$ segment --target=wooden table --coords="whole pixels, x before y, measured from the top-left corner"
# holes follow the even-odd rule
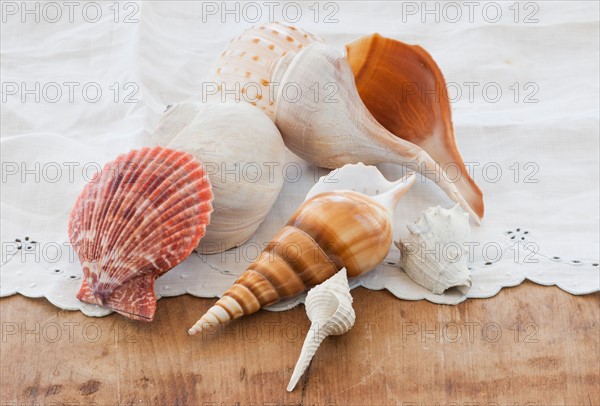
[[[82,313],[58,310],[44,299],[32,299],[16,296],[0,300],[0,312],[2,327],[0,405],[164,405],[261,405],[265,404],[334,405],[394,404],[411,405],[600,405],[599,369],[600,351],[599,295],[573,296],[556,288],[525,283],[515,288],[505,289],[494,298],[483,300],[469,300],[456,306],[398,300],[386,291],[375,292],[360,288],[353,291],[357,320],[353,329],[342,337],[329,337],[319,350],[307,374],[291,394],[285,390],[309,324],[302,306],[282,313],[264,311],[237,321],[204,337],[189,337],[186,330],[215,300],[186,296],[160,299],[155,322],[143,325],[118,315],[101,318],[87,318]]]

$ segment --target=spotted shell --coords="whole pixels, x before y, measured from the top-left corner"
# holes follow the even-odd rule
[[[271,75],[277,63],[281,58],[290,53],[296,53],[309,44],[316,41],[323,42],[320,38],[299,28],[277,22],[259,25],[248,29],[239,36],[233,39],[219,56],[212,73],[206,81],[205,86],[213,85],[218,94],[210,96],[225,100],[232,100],[231,92],[235,93],[235,101],[241,100],[246,101],[262,109],[269,117],[274,118],[274,91],[270,86]]]
[[[212,193],[210,183],[201,164],[191,154],[161,147],[155,147],[131,151],[106,164],[101,171],[84,188],[79,196],[71,213],[68,232],[69,238],[77,253],[83,269],[83,283],[76,297],[83,301],[107,307],[132,319],[149,321],[153,319],[156,307],[154,280],[184,260],[194,249],[205,232],[212,210]]]

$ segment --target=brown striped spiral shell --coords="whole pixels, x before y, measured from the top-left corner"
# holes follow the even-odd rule
[[[325,281],[345,267],[349,277],[356,277],[373,269],[383,260],[389,251],[392,240],[391,214],[398,200],[414,184],[414,175],[381,196],[370,197],[354,191],[338,191],[321,193],[303,203],[292,216],[286,225],[271,241],[259,256],[206,314],[188,332],[194,334],[211,325],[222,323],[257,311],[282,299],[297,295]]]

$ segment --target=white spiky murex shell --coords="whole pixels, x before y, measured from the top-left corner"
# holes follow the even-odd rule
[[[355,313],[352,307],[352,299],[345,268],[344,268],[327,280],[309,291],[305,302],[307,315],[312,323],[305,340],[287,389],[289,392],[294,389],[300,378],[304,374],[319,346],[327,336],[345,334],[355,323]]]
[[[436,294],[441,294],[450,288],[455,287],[465,294],[471,286],[471,276],[468,267],[468,250],[465,243],[470,239],[471,234],[468,214],[461,210],[458,204],[451,209],[444,209],[439,206],[431,207],[424,211],[421,217],[415,224],[407,225],[410,234],[396,243],[401,252],[400,264],[411,279]]]
[[[236,100],[242,100],[254,105],[263,110],[272,120],[274,116],[274,102],[273,91],[270,87],[271,76],[274,69],[281,58],[289,54],[295,54],[311,43],[322,40],[316,36],[299,28],[278,22],[257,25],[248,29],[231,41],[220,55],[211,73],[205,81],[206,90],[210,85],[218,90],[215,95],[211,93],[209,97],[215,97],[221,100],[232,100],[226,95],[231,95],[234,90]]]

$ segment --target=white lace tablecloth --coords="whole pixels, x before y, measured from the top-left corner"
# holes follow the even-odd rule
[[[453,102],[453,118],[459,147],[485,197],[486,213],[482,226],[472,228],[474,248],[471,262],[473,286],[466,296],[454,290],[436,296],[412,282],[397,265],[399,252],[393,247],[386,261],[372,272],[351,282],[370,289],[387,289],[401,299],[425,299],[437,303],[457,303],[469,297],[492,297],[504,286],[515,286],[526,278],[540,284],[555,285],[575,295],[599,291],[599,27],[597,2],[551,2],[504,2],[469,4],[432,2],[428,14],[421,2],[332,2],[319,4],[317,14],[313,3],[281,2],[273,6],[257,3],[262,23],[271,19],[292,22],[316,34],[338,48],[357,37],[374,32],[427,48],[444,72]],[[229,5],[234,14],[223,14],[221,2],[78,3],[72,11],[62,3],[37,3],[39,15],[24,13],[22,2],[3,2],[1,44],[2,109],[1,114],[1,157],[2,161],[0,297],[18,293],[30,297],[45,297],[57,306],[97,316],[109,313],[104,309],[79,302],[75,296],[81,282],[81,269],[67,238],[68,215],[82,186],[101,165],[129,149],[145,145],[166,105],[199,97],[202,81],[225,42],[254,24],[257,13],[243,3]],[[157,281],[157,296],[189,294],[204,297],[218,296],[235,280],[299,205],[312,185],[328,171],[317,170],[290,153],[287,160],[301,170],[299,177],[291,173],[276,204],[254,238],[239,248],[211,256],[193,255]],[[435,185],[420,178],[413,190],[403,198],[397,210],[395,235],[407,234],[405,225],[416,220],[423,209],[437,204],[450,208],[451,203]],[[389,164],[379,167],[391,181],[401,175],[400,169]],[[302,297],[272,307],[278,311],[296,305]],[[236,23],[235,6],[241,19]]]

